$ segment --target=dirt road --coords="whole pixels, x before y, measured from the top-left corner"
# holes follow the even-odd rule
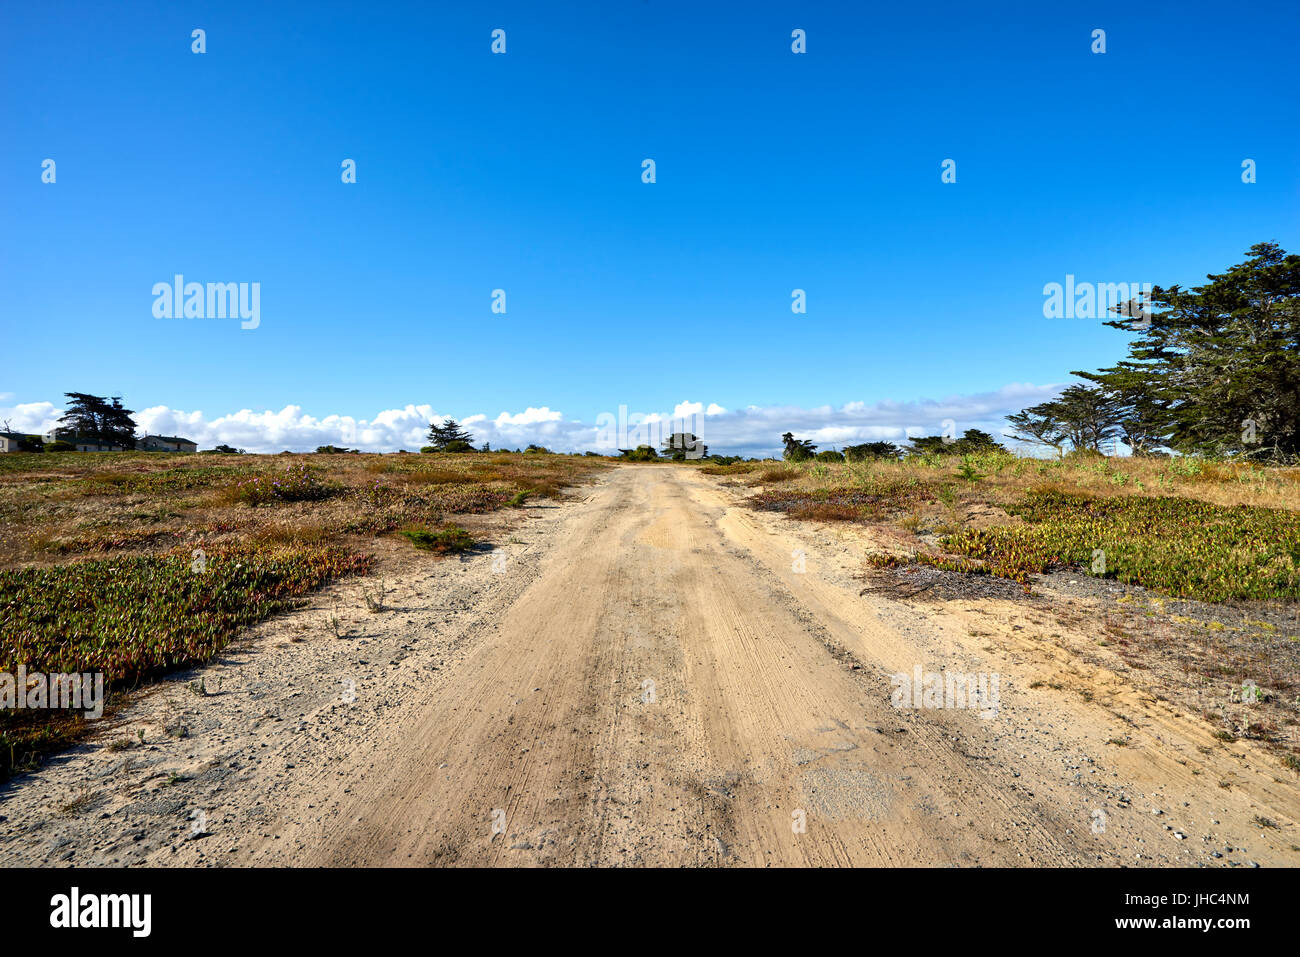
[[[324,607],[265,627],[224,661],[164,686],[125,717],[127,729],[187,721],[182,737],[150,733],[134,753],[95,743],[1,791],[0,863],[528,865],[1296,865],[1300,795],[1296,775],[1249,742],[1219,743],[1202,721],[1138,689],[1103,658],[1069,648],[1087,639],[1013,602],[987,599],[919,606],[859,593],[864,531],[814,526],[744,510],[735,491],[691,469],[649,466],[612,469],[571,504],[541,509],[498,555],[440,564],[396,583],[392,610],[355,621],[360,634],[344,640],[323,633]],[[894,707],[891,674],[920,671],[997,676],[997,707]],[[186,684],[203,674],[219,694],[187,697]],[[295,630],[305,641],[275,643]]]

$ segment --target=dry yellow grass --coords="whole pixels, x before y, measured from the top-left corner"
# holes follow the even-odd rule
[[[935,496],[945,496],[945,510],[1007,505],[1028,491],[1052,490],[1100,496],[1179,496],[1224,506],[1241,505],[1300,510],[1300,469],[1183,459],[1085,457],[1056,461],[1006,455],[982,455],[967,458],[981,477],[973,482],[960,479],[957,469],[963,458],[936,456],[911,458],[900,462],[824,463],[817,462],[748,464],[717,468],[714,474],[732,474],[749,485],[763,486],[779,482],[785,490],[864,489],[899,489],[914,484],[930,487]]]
[[[387,534],[407,525],[438,523],[446,516],[497,510],[523,497],[556,497],[607,464],[603,458],[517,453],[463,454],[302,454],[250,455],[138,453],[18,454],[0,458],[0,568],[64,563],[84,557],[165,552],[175,548],[243,541],[274,542],[322,542]],[[304,463],[331,493],[315,501],[277,501],[256,507],[243,503],[238,485],[256,477],[272,478]]]

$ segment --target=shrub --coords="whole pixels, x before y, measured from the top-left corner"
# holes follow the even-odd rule
[[[1078,464],[1087,463],[1099,463],[1104,462],[1107,458],[1105,454],[1097,450],[1089,448],[1080,448],[1076,449],[1072,449],[1063,456],[1065,461]]]
[[[18,451],[27,452],[39,453],[44,451],[44,441],[40,436],[29,434],[21,437],[18,442]]]
[[[435,531],[424,528],[410,528],[402,531],[402,535],[412,542],[415,547],[441,554],[459,553],[471,548],[477,543],[466,530],[453,524],[447,524]]]
[[[235,501],[241,501],[253,506],[279,501],[310,501],[324,499],[337,492],[339,487],[321,482],[313,470],[305,464],[290,465],[280,476],[258,476],[240,483],[233,487],[232,496]]]
[[[371,484],[363,487],[359,492],[364,502],[372,508],[381,508],[398,502],[401,497],[401,493],[393,487],[376,480]]]
[[[815,459],[820,462],[845,462],[845,456],[840,452],[833,450],[823,450],[815,455]]]
[[[875,460],[897,461],[903,454],[903,450],[893,443],[881,441],[848,446],[845,447],[844,452],[845,459],[849,462],[857,462]]]
[[[700,469],[703,474],[716,475],[726,475],[749,474],[764,467],[761,462],[739,460],[738,457],[726,457],[727,461],[710,458]]]
[[[779,466],[763,468],[749,484],[769,484],[793,480],[802,474],[799,470]]]

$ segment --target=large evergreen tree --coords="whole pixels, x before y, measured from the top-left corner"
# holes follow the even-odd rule
[[[1022,441],[1039,444],[1052,449],[1060,456],[1064,454],[1064,447],[1069,437],[1068,427],[1058,417],[1058,410],[1052,402],[1045,402],[1007,417],[1014,437]]]
[[[1102,387],[1076,384],[1066,388],[1058,398],[1030,408],[1007,418],[1018,438],[1041,443],[1062,452],[1067,441],[1073,450],[1101,451],[1104,445],[1121,434],[1121,424],[1125,411],[1122,400]]]
[[[102,416],[107,404],[107,399],[93,395],[73,392],[64,394],[68,401],[66,410],[59,420],[60,424],[56,431],[56,438],[60,439],[81,437],[98,439],[100,435],[100,425]]]
[[[1106,325],[1136,334],[1126,359],[1098,372],[1075,372],[1093,383],[1099,395],[1093,396],[1095,418],[1109,420],[1108,432],[1121,438],[1136,454],[1168,448],[1185,453],[1244,455],[1282,461],[1300,456],[1300,257],[1270,242],[1251,246],[1246,261],[1207,277],[1208,283],[1190,289],[1154,287],[1146,304],[1150,322],[1139,325],[1121,315]],[[1048,419],[1067,425],[1068,441],[1092,448],[1096,428],[1069,428],[1066,412],[1079,416],[1087,412],[1077,392],[1008,418],[1018,434],[1033,439],[1032,429],[1048,426]]]
[[[134,449],[136,442],[135,432],[137,427],[133,418],[134,410],[127,409],[122,405],[120,396],[114,396],[111,400],[106,412],[103,425],[103,434],[106,442],[113,445],[119,445],[125,448]]]
[[[430,422],[429,441],[430,445],[440,451],[472,451],[473,435],[464,429],[453,419],[448,418],[442,425],[435,422]]]
[[[1276,243],[1260,243],[1250,247],[1247,260],[1220,274],[1207,275],[1208,283],[1185,291],[1179,286],[1153,289],[1150,300],[1156,308],[1150,325],[1130,346],[1130,358],[1087,378],[1122,394],[1141,395],[1157,412],[1157,420],[1166,431],[1168,445],[1177,451],[1216,454],[1242,453],[1272,458],[1291,458],[1300,453],[1300,256],[1285,253]],[[1114,320],[1106,324],[1123,330],[1129,324]]]
[[[134,449],[136,425],[132,417],[133,412],[122,405],[120,396],[109,398],[74,392],[64,394],[69,401],[64,414],[60,419],[60,426],[55,430],[56,438],[69,440],[82,439],[106,445],[114,445]]]

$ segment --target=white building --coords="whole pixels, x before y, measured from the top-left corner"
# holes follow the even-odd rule
[[[20,451],[20,443],[23,439],[27,438],[26,434],[6,431],[0,431],[0,453]]]

